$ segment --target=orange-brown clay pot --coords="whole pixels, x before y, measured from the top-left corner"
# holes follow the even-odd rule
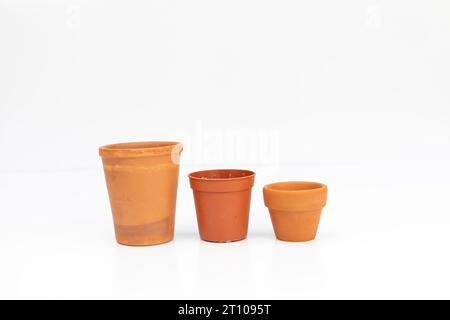
[[[116,239],[120,244],[139,246],[161,244],[172,240],[174,233],[174,225],[180,154],[182,150],[182,144],[175,142],[133,142],[108,145],[99,148],[99,152],[102,159],[114,222]]]
[[[263,188],[264,201],[269,210],[273,226],[276,236],[279,240],[296,242],[313,240],[315,238],[319,223],[322,209],[325,206],[327,198],[327,189],[326,185],[314,182],[280,182],[267,185]]]
[[[248,229],[249,210],[251,199],[251,190],[253,186],[255,173],[247,170],[221,169],[223,170],[211,170],[195,172],[189,175],[190,183],[193,190],[199,231],[202,240],[214,242],[228,242],[241,240],[246,238]]]

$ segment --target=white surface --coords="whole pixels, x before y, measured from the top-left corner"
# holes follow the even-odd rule
[[[450,298],[450,232],[450,59],[450,3],[446,1],[226,1],[48,1],[0,0],[0,298]],[[115,245],[107,195],[97,147],[115,141],[174,139],[185,143],[181,163],[175,242],[155,247],[133,248]],[[186,176],[190,171],[216,167],[236,167],[256,170],[257,178],[253,193],[249,238],[245,241],[228,244],[205,243],[198,239],[193,200]],[[329,199],[316,241],[308,243],[285,243],[274,240],[269,216],[263,204],[261,188],[265,183],[293,179],[324,181],[329,187]]]
[[[193,201],[184,169],[180,181],[175,242],[160,246],[132,248],[115,244],[112,225],[103,177],[100,170],[90,172],[2,174],[0,182],[0,193],[6,197],[1,202],[2,222],[0,232],[2,258],[0,278],[2,298],[251,298],[448,298],[450,258],[448,247],[450,240],[448,231],[450,206],[448,202],[450,167],[404,167],[373,166],[369,167],[313,167],[301,169],[298,174],[303,177],[310,175],[326,179],[330,189],[328,205],[325,209],[316,241],[305,243],[285,243],[274,239],[268,214],[262,203],[261,187],[266,182],[259,178],[254,188],[249,238],[244,241],[227,244],[214,244],[198,240]],[[433,175],[440,175],[441,184]]]

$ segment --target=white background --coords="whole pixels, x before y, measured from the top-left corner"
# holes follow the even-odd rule
[[[450,1],[443,0],[266,1],[262,0],[50,1],[0,0],[0,298],[409,298],[450,298]],[[180,172],[175,241],[165,245],[139,248],[116,245],[98,146],[113,142],[174,139],[184,143]],[[191,170],[226,167],[252,169],[258,174],[253,194],[248,240],[229,244],[215,244],[199,241],[192,196],[187,177]],[[317,180],[329,185],[329,198],[315,242],[287,243],[275,241],[267,209],[263,206],[262,185],[281,180]],[[231,135],[232,144],[224,142]]]

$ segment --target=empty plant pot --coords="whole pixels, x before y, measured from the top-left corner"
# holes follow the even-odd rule
[[[251,199],[251,190],[253,186],[255,173],[247,170],[221,169],[223,170],[209,170],[196,172],[189,174],[190,184],[193,190],[195,205],[200,236],[204,241],[219,242],[228,242],[241,240],[246,238],[248,229],[249,211]]]
[[[108,145],[99,148],[99,152],[102,159],[113,217],[116,239],[120,244],[140,246],[161,244],[173,240],[180,153],[182,149],[182,144],[175,142],[133,142]]]
[[[320,219],[322,208],[325,206],[327,198],[327,189],[326,185],[315,182],[281,182],[266,185],[263,189],[264,201],[269,210],[275,234],[278,240],[297,242],[313,240],[316,235]]]

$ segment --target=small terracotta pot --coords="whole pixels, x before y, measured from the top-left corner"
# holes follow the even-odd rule
[[[228,242],[241,240],[246,238],[248,229],[249,210],[251,199],[251,190],[253,186],[255,173],[247,170],[243,170],[224,169],[222,170],[211,170],[195,172],[189,175],[190,183],[193,190],[199,231],[202,240],[214,242]]]
[[[182,145],[176,142],[133,142],[108,145],[99,148],[99,152],[102,159],[114,222],[116,239],[118,243],[137,246],[161,244],[173,240],[179,165],[179,157],[182,150]]]
[[[322,209],[325,206],[327,198],[327,189],[326,185],[314,182],[280,182],[267,185],[263,188],[264,201],[269,210],[273,226],[276,236],[279,240],[296,242],[313,240],[315,238],[319,223]]]

